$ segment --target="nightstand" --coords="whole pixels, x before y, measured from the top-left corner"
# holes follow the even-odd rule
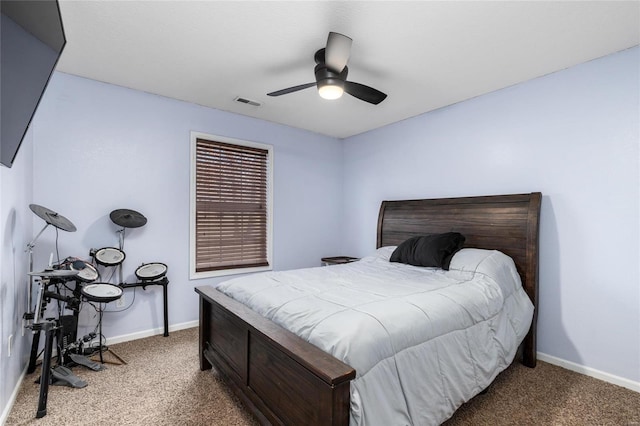
[[[353,257],[345,256],[337,256],[333,257],[327,257],[321,258],[322,266],[328,266],[333,265],[344,264],[354,262],[359,260],[361,259]]]

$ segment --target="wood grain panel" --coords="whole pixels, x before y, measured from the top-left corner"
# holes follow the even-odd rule
[[[326,414],[331,412],[331,387],[266,341],[253,337],[250,342],[249,369],[249,386],[270,408],[285,424],[296,425],[313,425],[330,424],[330,420]]]
[[[246,383],[246,372],[248,333],[247,327],[222,310],[216,309],[211,312],[211,328],[215,331],[211,334],[209,342],[212,347],[220,354],[237,375],[239,375],[242,381]]]

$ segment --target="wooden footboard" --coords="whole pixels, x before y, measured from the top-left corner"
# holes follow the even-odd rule
[[[348,425],[350,408],[350,382],[355,376],[354,369],[218,291],[209,285],[195,288],[200,297],[200,327],[199,342],[200,370],[206,370],[214,366],[245,404],[263,424],[308,425]]]

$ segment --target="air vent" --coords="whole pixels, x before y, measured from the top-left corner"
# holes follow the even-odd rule
[[[248,99],[241,97],[236,97],[234,100],[237,102],[246,104],[258,107],[262,105],[259,102]]]

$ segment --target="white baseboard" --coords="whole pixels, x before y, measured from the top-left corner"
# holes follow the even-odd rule
[[[164,326],[159,328],[151,329],[129,334],[120,336],[110,337],[106,339],[106,345],[115,344],[130,341],[153,336],[164,333]],[[193,321],[171,325],[169,327],[169,332],[182,330],[188,328],[197,327],[199,323],[198,319]]]
[[[616,385],[635,391],[640,393],[640,382],[636,382],[632,380],[617,376],[588,367],[584,366],[559,358],[539,352],[537,352],[537,359],[551,364],[556,365],[575,372],[591,377]]]
[[[8,402],[7,403],[0,417],[0,425],[5,425],[5,424],[14,405],[19,391],[27,371],[28,365],[26,365],[20,376],[16,384]]]

